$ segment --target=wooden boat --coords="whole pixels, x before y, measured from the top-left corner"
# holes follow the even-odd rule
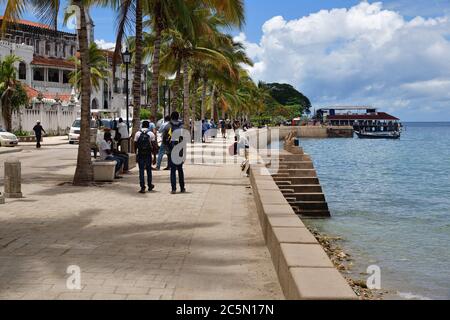
[[[396,131],[388,132],[360,132],[356,131],[357,136],[361,139],[392,139],[397,140],[395,139],[400,139],[401,135],[401,133]]]

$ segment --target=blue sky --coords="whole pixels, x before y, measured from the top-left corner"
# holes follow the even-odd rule
[[[399,116],[404,120],[450,121],[450,0],[390,0],[378,1],[342,0],[246,0],[247,23],[242,31],[232,31],[239,41],[243,42],[256,65],[248,70],[255,80],[290,83],[309,97],[315,107],[348,104],[370,104]],[[91,13],[96,25],[94,38],[104,47],[112,46],[115,36],[114,14],[109,9],[93,8]],[[27,15],[26,19],[35,20],[33,16]]]
[[[243,30],[246,34],[248,39],[253,42],[258,42],[262,34],[262,25],[271,18],[275,16],[281,15],[287,20],[295,19],[304,16],[323,10],[329,10],[335,8],[349,8],[361,2],[361,0],[281,0],[277,1],[267,0],[245,0],[247,18],[247,22]],[[386,8],[398,11],[408,18],[418,15],[425,17],[436,16],[441,12],[450,11],[450,0],[384,0],[383,3]],[[96,24],[96,38],[108,41],[114,41],[114,16],[111,10],[102,8],[95,7],[91,11],[92,16]],[[26,14],[24,18],[31,20],[36,20],[32,14]],[[5,5],[1,4],[0,9],[3,12]],[[61,1],[66,5],[66,0]],[[368,1],[372,3],[378,1]],[[60,29],[65,29],[61,25]]]

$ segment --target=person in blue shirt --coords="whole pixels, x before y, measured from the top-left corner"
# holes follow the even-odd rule
[[[170,122],[164,127],[163,134],[163,143],[168,150],[168,157],[170,169],[170,178],[172,190],[171,193],[176,195],[177,191],[177,183],[176,174],[178,171],[180,189],[181,193],[186,193],[184,176],[183,163],[175,163],[172,158],[173,158],[172,152],[173,152],[175,147],[178,143],[182,142],[181,137],[179,141],[175,141],[172,139],[174,131],[182,129],[182,124],[179,120],[179,112],[173,112],[171,116]],[[184,150],[181,150],[178,156],[182,157]]]
[[[163,143],[161,143],[157,160],[157,163],[156,170],[160,170],[163,157],[168,154],[168,150],[165,144]],[[166,116],[159,130],[159,133],[162,135],[164,131],[166,125],[168,125],[170,121],[170,116]],[[170,170],[170,168],[169,165],[164,169],[165,171]]]

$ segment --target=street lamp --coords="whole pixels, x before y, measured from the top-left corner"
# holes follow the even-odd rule
[[[127,46],[126,51],[122,53],[122,61],[125,65],[126,69],[126,77],[125,81],[126,91],[126,116],[128,135],[128,139],[130,139],[130,134],[129,113],[129,80],[128,76],[129,72],[129,65],[131,62],[132,55],[129,51]],[[132,152],[131,151],[130,147],[130,143],[128,143],[128,153]]]

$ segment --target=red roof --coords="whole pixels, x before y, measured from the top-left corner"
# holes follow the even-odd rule
[[[31,64],[35,65],[50,66],[66,68],[74,69],[76,65],[72,62],[68,60],[57,58],[47,58],[36,56],[32,60]]]
[[[20,24],[34,27],[47,29],[51,29],[53,28],[49,25],[36,22],[25,20],[16,20],[15,22],[11,21],[8,23],[15,24],[13,23]],[[3,16],[0,16],[0,20],[3,20]]]
[[[401,120],[397,118],[384,112],[377,112],[379,113],[371,114],[358,114],[344,115],[340,115],[328,116],[327,120],[383,120],[396,121]]]
[[[71,93],[66,92],[60,93],[51,93],[45,92],[47,93],[42,93],[43,98],[46,99],[54,99],[58,98],[62,100],[63,101],[70,101],[71,97]],[[27,95],[29,99],[36,98],[37,98],[40,92],[37,90],[27,85],[24,85]]]

